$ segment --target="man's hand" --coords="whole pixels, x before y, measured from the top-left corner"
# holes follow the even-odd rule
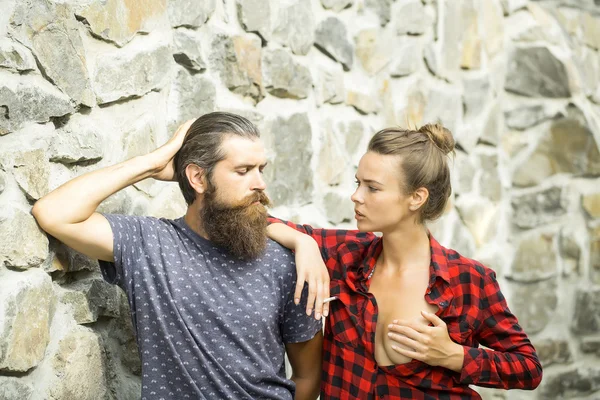
[[[329,273],[324,263],[318,246],[314,240],[308,236],[302,235],[302,240],[299,240],[295,250],[295,259],[297,271],[297,280],[294,297],[295,303],[298,304],[300,299],[305,282],[308,283],[307,315],[311,315],[314,305],[314,317],[318,320],[323,316],[327,317],[329,313],[329,303],[322,304],[324,300],[329,297],[330,283]]]
[[[162,146],[147,155],[153,167],[153,172],[152,177],[155,179],[165,181],[175,181],[176,179],[173,161],[176,154],[181,148],[185,137],[189,129],[195,120],[188,120],[180,126],[173,135],[171,139]]]
[[[415,350],[413,351],[401,348],[398,346],[391,346],[395,351],[407,357],[424,362],[432,366],[441,366],[459,373],[462,369],[464,360],[464,350],[462,346],[452,341],[449,335],[445,322],[433,313],[422,311],[421,313],[424,318],[433,324],[433,326],[428,326],[417,323],[413,323],[399,320],[395,320],[388,327],[391,332],[387,334],[391,339],[408,347]]]

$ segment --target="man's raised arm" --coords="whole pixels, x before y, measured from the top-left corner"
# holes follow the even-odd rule
[[[180,126],[171,139],[165,144],[149,154],[133,158],[124,162],[82,175],[62,185],[36,202],[32,210],[33,215],[42,229],[75,250],[89,257],[106,261],[113,261],[113,235],[107,220],[100,214],[95,212],[100,203],[111,195],[128,186],[150,177],[160,180],[174,180],[173,158],[182,145],[186,133],[194,121],[190,120]]]

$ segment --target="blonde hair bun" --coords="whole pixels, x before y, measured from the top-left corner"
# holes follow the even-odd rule
[[[418,129],[418,132],[425,134],[430,138],[435,145],[437,147],[446,155],[454,151],[455,145],[455,141],[451,132],[446,128],[437,122],[436,124],[427,124]]]

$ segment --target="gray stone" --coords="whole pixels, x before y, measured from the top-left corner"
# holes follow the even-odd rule
[[[338,104],[343,102],[345,98],[345,91],[343,69],[340,64],[335,64],[332,67],[324,66],[318,69],[315,87],[318,100],[321,104],[323,103]]]
[[[354,0],[321,0],[321,3],[325,9],[331,9],[334,11],[338,12],[344,9],[352,6],[354,2]]]
[[[81,115],[77,114],[74,118],[70,119],[67,125],[57,130],[56,134],[52,140],[49,151],[50,160],[54,162],[58,162],[66,164],[88,163],[98,161],[103,158],[103,142],[101,133],[96,125],[91,124]]]
[[[275,26],[273,32],[273,37],[283,44],[288,46],[294,54],[301,55],[306,55],[312,47],[315,41],[315,18],[310,0],[278,0],[279,12],[275,21]]]
[[[574,106],[569,106],[565,117],[553,121],[550,128],[550,132],[541,139],[534,151],[523,164],[516,169],[513,176],[513,184],[520,186],[531,186],[539,184],[542,180],[553,175],[561,173],[590,176],[600,176],[600,152],[591,128],[580,110]]]
[[[484,120],[484,125],[481,134],[479,138],[479,142],[492,145],[493,146],[497,146],[504,133],[504,127],[505,125],[503,115],[501,108],[500,102],[494,102],[488,109],[487,114]]]
[[[590,276],[592,283],[600,285],[600,225],[596,225],[596,226],[588,228],[589,242],[589,254]]]
[[[596,12],[594,16],[592,13],[584,12],[582,16],[582,23],[581,27],[583,34],[584,43],[593,48],[600,51],[600,17]]]
[[[508,60],[505,88],[508,91],[526,96],[535,97],[563,98],[571,96],[571,91],[569,85],[569,78],[564,64],[550,52],[549,48],[543,47],[519,47],[510,53]]]
[[[510,309],[518,316],[519,322],[522,327],[527,334],[532,335],[541,331],[546,327],[556,311],[558,302],[557,295],[557,284],[555,279],[548,280],[534,283],[526,283],[508,282],[511,287]]]
[[[580,344],[580,348],[583,353],[588,354],[594,353],[598,355],[600,355],[600,337],[583,337]]]
[[[242,26],[246,31],[258,33],[263,38],[268,41],[271,39],[272,30],[271,11],[271,0],[237,0],[237,7],[238,17]]]
[[[552,222],[566,214],[566,201],[562,195],[562,189],[558,187],[552,187],[535,192],[516,196],[511,199],[511,204],[513,212],[512,217],[512,222],[517,226],[524,229],[531,228]]]
[[[500,0],[504,13],[504,15],[509,15],[520,9],[524,8],[527,4],[529,0]]]
[[[321,143],[317,169],[319,178],[326,184],[330,186],[334,186],[338,185],[342,182],[344,175],[348,168],[348,162],[344,147],[334,128],[333,124],[331,120],[326,120],[322,122],[321,131],[322,143]]]
[[[218,34],[213,37],[211,46],[212,52],[209,57],[209,61],[212,66],[219,74],[226,87],[233,92],[252,99],[254,103],[259,102],[264,96],[264,91],[262,83],[261,54],[261,42],[259,37],[255,35],[236,36],[230,37],[224,34]]]
[[[110,196],[101,203],[97,208],[97,212],[103,213],[124,214],[128,213],[132,206],[132,199],[129,193],[136,190],[132,188],[127,189],[127,188]]]
[[[479,159],[482,172],[479,178],[479,183],[480,193],[484,196],[495,202],[500,202],[502,195],[502,187],[500,181],[498,166],[498,157],[497,153],[487,154],[489,153],[480,153]]]
[[[373,10],[378,17],[380,22],[380,26],[385,26],[391,19],[391,12],[393,0],[365,0],[365,6]]]
[[[201,75],[192,75],[187,71],[183,69],[179,69],[175,78],[172,82],[169,97],[169,121],[168,128],[170,132],[174,132],[179,125],[190,119],[196,118],[201,115],[215,111],[216,90],[213,82],[209,77]]]
[[[216,0],[204,0],[200,2],[193,0],[168,0],[168,15],[172,27],[186,26],[191,27],[200,27],[208,20],[215,10]]]
[[[58,349],[51,360],[55,373],[47,390],[48,397],[58,399],[99,400],[107,400],[111,398],[108,388],[105,367],[105,359],[100,337],[90,329],[79,326],[69,332],[58,344]]]
[[[399,35],[409,34],[414,35],[419,35],[425,33],[431,24],[432,22],[429,17],[421,0],[410,0],[406,1],[398,2],[394,4],[392,13],[396,22],[395,27],[396,33]]]
[[[6,37],[0,37],[0,68],[6,68],[18,71],[29,71],[36,70],[36,63],[31,51],[21,44]]]
[[[14,75],[0,70],[0,136],[20,129],[28,122],[36,122],[41,123],[49,121],[51,117],[58,117],[74,112],[74,108],[70,103],[70,99],[42,77],[35,75]]]
[[[49,330],[55,307],[55,300],[51,278],[46,273],[39,269],[32,269],[22,272],[16,272],[8,270],[0,270],[0,313],[3,317],[0,323],[0,371],[24,372],[36,366],[43,359],[49,339]]]
[[[577,242],[573,239],[574,233],[564,229],[560,231],[559,240],[559,253],[563,259],[563,273],[568,276],[572,272],[579,272],[579,262],[581,255],[581,250]]]
[[[503,13],[503,9],[497,0],[484,0],[479,9],[480,14],[479,21],[477,28],[479,35],[472,35],[467,38],[467,46],[470,44],[475,52],[480,52],[473,55],[477,57],[481,52],[479,41],[483,40],[483,46],[489,60],[493,59],[504,51],[505,29],[506,24]],[[480,27],[484,27],[482,30]],[[483,37],[481,39],[478,36]]]
[[[600,56],[597,51],[595,51],[586,46],[578,46],[574,52],[574,60],[579,70],[581,78],[581,85],[583,90],[587,96],[593,99],[596,93],[600,93]]]
[[[345,70],[351,70],[353,63],[353,48],[351,43],[347,37],[347,31],[346,27],[342,21],[335,17],[328,17],[319,24],[316,31],[315,40],[315,46],[327,55],[337,61],[341,63]]]
[[[519,241],[513,261],[510,278],[516,281],[528,283],[544,280],[557,275],[557,256],[554,250],[553,242],[556,234],[535,232]]]
[[[173,40],[175,47],[173,54],[175,61],[181,65],[193,71],[200,72],[204,71],[207,66],[203,58],[200,43],[200,37],[195,31],[184,28],[181,28],[173,31]]]
[[[0,169],[0,195],[2,194],[6,187],[6,173]]]
[[[147,0],[143,2],[133,2],[125,0],[95,0],[77,9],[76,13],[80,18],[84,18],[87,22],[92,33],[101,38],[115,43],[119,46],[125,45],[139,32],[144,33],[148,33],[158,27],[166,15],[167,4],[167,0]],[[188,14],[198,8],[197,6],[188,10]],[[175,0],[168,3],[177,3]]]
[[[600,287],[594,287],[587,289],[578,288],[575,297],[575,309],[571,326],[571,330],[575,333],[580,334],[594,334],[600,331]]]
[[[21,41],[32,49],[42,70],[47,77],[78,104],[83,104],[90,107],[96,104],[87,68],[86,56],[77,22],[70,7],[65,4],[30,2],[24,2],[18,26],[13,19],[13,23],[18,27],[15,34]],[[57,47],[61,51],[56,51]]]
[[[417,39],[409,37],[396,38],[397,47],[395,45],[394,55],[389,67],[389,72],[392,77],[401,77],[409,75],[415,72],[420,68],[423,50],[422,47],[421,42]]]
[[[100,272],[98,260],[92,259],[77,251],[59,242],[55,249],[55,257],[56,263],[60,266],[57,270],[68,272],[87,271]]]
[[[491,86],[489,74],[485,73],[486,74],[477,73],[477,74],[468,74],[463,81],[463,105],[465,112],[465,119],[470,120],[479,117],[483,112],[491,97]]]
[[[32,200],[37,200],[49,192],[49,175],[50,165],[46,153],[41,148],[28,151],[16,154],[13,163],[13,176],[27,197]]]
[[[373,87],[369,85],[357,84],[352,84],[352,86],[346,86],[346,104],[353,107],[362,114],[367,114],[376,113],[380,108],[379,100],[373,92]]]
[[[452,183],[452,188],[455,193],[459,195],[465,193],[471,192],[473,186],[473,182],[476,170],[476,168],[474,164],[466,153],[460,150],[456,152],[453,162],[449,165],[450,167]]]
[[[127,299],[127,295],[119,287],[120,301],[121,307],[119,313],[119,317],[110,319],[107,324],[98,330],[102,337],[105,347],[107,357],[111,366],[109,368],[116,370],[124,370],[122,374],[116,374],[116,376],[111,376],[111,384],[121,381],[122,383],[117,386],[115,391],[136,394],[131,396],[121,395],[116,398],[140,398],[141,382],[140,378],[133,380],[129,378],[129,373],[137,377],[141,377],[141,362],[135,337],[134,329],[130,315],[130,310]]]
[[[543,384],[539,390],[539,394],[540,398],[551,400],[568,399],[580,398],[579,396],[590,394],[600,389],[600,368],[596,367],[588,367],[582,366],[582,367],[565,370],[551,374],[545,374]]]
[[[48,258],[48,240],[46,235],[40,230],[33,217],[20,209],[10,206],[4,205],[0,210],[0,235],[3,239],[0,243],[0,265],[21,269],[25,269],[38,266]]]
[[[537,340],[533,343],[543,368],[553,364],[569,364],[573,362],[573,355],[570,349],[568,340],[562,339],[546,338]]]
[[[460,196],[456,199],[454,204],[459,215],[473,237],[476,246],[479,247],[489,242],[495,236],[497,231],[498,211],[498,206],[486,198],[470,196]]]
[[[65,291],[60,294],[60,302],[73,306],[73,316],[78,324],[83,324],[95,322],[99,316],[111,317],[115,318],[120,316],[120,301],[121,297],[118,287],[110,284],[100,278],[76,282],[76,283],[64,286]]]
[[[312,88],[312,79],[308,68],[295,61],[291,55],[286,51],[282,49],[266,49],[263,53],[262,67],[264,87],[268,92],[277,97],[299,99],[303,99],[308,96]]]
[[[24,380],[16,377],[8,377],[0,376],[0,398],[6,400],[28,400],[32,399],[34,389],[32,385]]]
[[[553,117],[541,103],[536,105],[520,105],[504,113],[506,125],[507,126],[512,129],[525,130]]]
[[[583,194],[581,200],[583,208],[590,217],[595,219],[600,217],[600,193],[592,193],[588,194]]]
[[[343,196],[334,192],[328,192],[323,199],[323,204],[328,221],[334,224],[338,224],[344,222],[351,222],[354,216],[354,205],[347,194]]]
[[[344,139],[345,144],[345,148],[348,154],[352,155],[356,153],[364,135],[365,131],[365,127],[362,121],[358,120],[347,120],[338,121],[337,125],[337,129],[340,134]]]
[[[134,48],[127,47],[111,52],[104,52],[96,61],[95,72],[93,80],[98,103],[102,104],[133,96],[141,96],[153,90],[161,88],[165,85],[169,78],[172,66],[174,63],[168,43],[152,41],[149,36],[145,41]]]
[[[308,115],[303,112],[286,117],[279,117],[274,120],[269,130],[275,139],[273,142],[275,158],[269,170],[272,176],[269,183],[268,190],[275,206],[307,204],[312,201],[313,182],[313,173],[309,167],[312,156],[312,131]]]
[[[461,91],[451,86],[436,85],[431,87],[427,94],[427,101],[423,113],[423,123],[435,123],[439,122],[452,132],[456,132],[458,126],[463,112],[462,105],[462,96]]]
[[[392,39],[389,35],[379,29],[366,29],[359,32],[355,37],[356,55],[363,67],[369,75],[374,75],[390,63],[392,55],[389,50],[390,42]]]

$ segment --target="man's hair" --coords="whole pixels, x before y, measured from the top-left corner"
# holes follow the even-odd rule
[[[187,204],[191,205],[195,200],[196,192],[190,184],[185,171],[188,165],[194,164],[203,169],[210,189],[212,188],[212,175],[215,165],[226,157],[226,152],[221,145],[227,136],[234,135],[250,139],[260,138],[259,130],[246,118],[228,112],[212,112],[199,117],[190,127],[181,148],[175,156],[174,163],[175,175]]]

